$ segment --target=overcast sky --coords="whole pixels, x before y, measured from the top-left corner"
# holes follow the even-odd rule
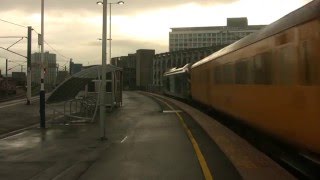
[[[202,0],[125,0],[125,5],[113,5],[112,10],[112,56],[121,56],[133,53],[138,49],[154,49],[159,53],[168,51],[168,35],[171,27],[217,26],[226,24],[226,17],[248,17],[249,25],[268,24],[273,22],[292,11],[302,6],[312,0]],[[57,59],[60,66],[66,63],[68,58],[73,58],[75,62],[82,63],[85,65],[101,64],[101,42],[96,39],[101,38],[102,22],[102,7],[97,5],[95,0],[45,0],[45,40],[62,55],[57,54]],[[41,0],[0,0],[0,19],[17,23],[25,26],[32,25],[36,31],[40,33],[40,12]],[[0,37],[7,36],[26,36],[26,29],[0,21]],[[7,52],[0,50],[0,69],[4,72],[4,66],[5,58],[10,58],[12,62],[9,63],[9,68],[20,65],[16,63],[24,64],[25,59]],[[23,40],[10,49],[26,55],[26,40]],[[7,47],[19,39],[6,39],[0,38],[0,47]],[[33,52],[38,52],[36,33],[33,33]],[[51,47],[45,46],[46,51],[54,52]],[[14,71],[19,71],[20,67],[14,69]]]

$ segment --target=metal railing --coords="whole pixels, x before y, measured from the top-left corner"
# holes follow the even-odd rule
[[[64,115],[69,121],[74,122],[92,122],[94,121],[97,109],[99,98],[97,93],[91,93],[89,96],[85,97],[78,97],[75,99],[69,100],[64,102]]]

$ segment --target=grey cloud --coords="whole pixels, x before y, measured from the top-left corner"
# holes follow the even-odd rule
[[[115,55],[120,56],[126,55],[128,53],[133,53],[138,49],[154,49],[159,52],[163,52],[168,51],[167,46],[152,42],[148,41],[143,41],[127,39],[128,40],[122,39],[120,40],[114,40],[112,43],[112,48],[115,53]],[[101,42],[97,41],[89,41],[91,42],[83,43],[82,45],[91,47],[95,47],[100,48],[101,46]]]
[[[98,47],[99,46],[100,48],[101,44],[101,41],[100,43],[97,39],[97,41],[92,41],[82,44],[86,46],[91,46]]]
[[[121,56],[126,55],[129,53],[136,53],[134,52],[138,49],[155,49],[157,53],[162,52],[168,51],[167,46],[165,45],[160,44],[148,41],[143,41],[133,40],[127,39],[129,40],[117,40],[113,41],[112,45],[112,49],[113,47],[114,51],[117,51],[117,54],[114,55]],[[124,54],[121,54],[122,53]]]
[[[204,6],[209,5],[223,3],[230,3],[239,0],[125,0],[125,4],[122,8],[118,8],[112,13],[121,14],[125,14],[125,15],[134,13],[138,13],[142,11],[163,8],[191,3],[199,4]],[[81,11],[99,11],[96,4],[97,0],[45,0],[45,8],[47,11],[68,10],[80,10],[77,12],[81,13]],[[36,12],[40,12],[40,8],[41,2],[40,0],[1,0],[0,7],[0,11],[13,10],[22,10],[29,13],[30,12],[34,13]],[[112,1],[107,2],[117,2],[117,0]]]

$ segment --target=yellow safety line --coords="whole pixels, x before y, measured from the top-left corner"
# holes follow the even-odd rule
[[[205,159],[200,149],[198,144],[193,136],[191,131],[188,128],[184,120],[178,112],[176,112],[177,117],[178,116],[181,123],[189,138],[192,144],[196,154],[202,170],[205,178],[207,180],[213,180],[213,176],[210,171],[207,164]],[[166,102],[154,96],[153,97],[167,105],[171,110],[173,110],[175,109]]]

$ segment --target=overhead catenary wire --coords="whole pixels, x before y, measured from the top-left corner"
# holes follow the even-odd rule
[[[0,19],[0,21],[10,24],[21,27],[26,28],[28,27],[23,25],[22,25],[12,22],[2,19]]]
[[[67,57],[61,53],[51,46],[48,42],[44,40],[44,43],[49,46],[52,50],[60,56],[67,60],[71,59]],[[41,34],[39,33],[38,33],[34,28],[33,31],[39,35]]]
[[[67,60],[71,59],[67,57],[62,54],[50,45],[48,42],[44,41],[46,45],[47,45],[55,52],[59,55]]]
[[[69,61],[70,58],[67,57],[58,51],[54,48],[46,41],[44,41],[45,44],[53,50],[56,54],[60,56],[64,59],[66,60],[56,60],[60,62],[65,62],[63,66],[67,66],[66,65]],[[2,19],[0,19],[0,21],[6,23],[20,27],[24,28],[28,28],[27,26],[23,25],[13,22]],[[18,36],[4,36],[1,38],[18,38]],[[33,31],[39,35],[41,34],[39,33],[34,29],[32,29]],[[8,59],[9,58],[3,57],[0,58]],[[21,37],[24,38],[28,38],[26,37]],[[19,38],[21,38],[20,36]],[[15,68],[14,66],[13,68]]]
[[[55,52],[62,57],[68,60],[69,58],[65,56],[50,45],[48,42],[44,41],[44,43],[45,43]],[[0,19],[0,21],[10,24],[21,27],[25,28],[29,28],[28,27],[23,25],[12,22],[2,19]],[[38,33],[34,28],[33,31],[39,35],[41,33]],[[13,38],[11,37],[7,36],[9,37],[2,37],[5,38]]]

